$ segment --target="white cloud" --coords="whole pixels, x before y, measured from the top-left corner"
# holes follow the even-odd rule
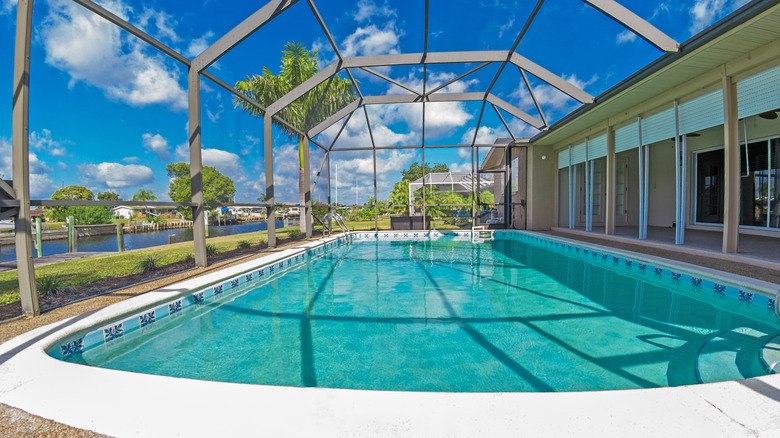
[[[472,171],[472,167],[471,162],[467,163],[463,162],[465,163],[451,163],[449,166],[450,171],[453,172],[470,172]]]
[[[365,27],[359,27],[351,34],[344,39],[342,52],[344,56],[350,57],[359,55],[363,56],[391,54],[396,54],[400,53],[399,40],[402,33],[395,26],[395,22],[387,24],[381,29],[375,25],[371,24]]]
[[[150,55],[146,44],[129,35],[122,33],[119,28],[76,4],[66,0],[51,0],[48,13],[44,18],[39,30],[46,54],[46,62],[68,73],[71,78],[70,86],[83,82],[103,90],[108,97],[136,106],[163,104],[179,110],[187,107],[187,95],[179,83],[179,72],[166,66],[162,55]],[[117,0],[104,2],[103,6],[125,19],[133,10]]]
[[[358,3],[358,9],[353,15],[353,19],[358,22],[368,21],[375,17],[389,18],[396,16],[396,11],[388,6],[387,1],[380,5],[370,0],[360,0]]]
[[[166,39],[174,43],[182,40],[174,30],[178,23],[173,16],[162,11],[154,10],[145,6],[138,20],[140,28],[161,40]]]
[[[129,156],[122,159],[122,162],[131,164],[136,163],[141,160],[137,157],[133,156]]]
[[[550,116],[548,113],[559,111],[567,112],[579,104],[578,102],[559,90],[548,84],[544,83],[533,87],[533,92],[546,116]],[[532,114],[536,112],[533,100],[525,85],[521,83],[509,96],[519,100],[519,107],[527,111]],[[563,75],[562,78],[582,90],[593,83],[599,78],[596,74],[587,81],[584,81],[578,78],[575,73],[569,76]]]
[[[40,132],[35,131],[30,134],[29,141],[29,146],[33,149],[47,152],[51,155],[57,157],[61,157],[66,155],[66,149],[61,146],[61,142],[52,138],[50,130],[44,129]]]
[[[493,144],[497,138],[507,136],[505,128],[496,128],[485,126],[480,126],[476,138],[475,144]],[[467,132],[462,135],[461,142],[464,144],[471,144],[474,139],[475,128],[470,128]]]
[[[143,147],[149,151],[155,153],[160,160],[166,160],[170,157],[169,146],[168,141],[163,137],[159,134],[144,133],[142,136],[143,142]]]
[[[711,24],[723,15],[725,11],[735,10],[748,2],[750,0],[696,0],[693,6],[690,10],[691,19],[690,32],[696,34]]]
[[[30,194],[32,198],[47,198],[57,189],[49,174],[53,169],[44,162],[39,159],[35,153],[29,152],[28,158],[29,162],[29,174]],[[11,143],[8,139],[0,137],[0,174],[2,174],[4,179],[12,179],[13,164],[12,163],[12,147]]]
[[[621,44],[635,41],[637,37],[637,35],[631,31],[627,29],[618,34],[616,37],[616,43]]]
[[[233,180],[235,184],[240,184],[248,179],[241,163],[241,159],[238,154],[214,148],[203,148],[201,152],[202,165],[213,167],[224,175],[229,177]],[[189,146],[186,142],[176,146],[176,157],[189,164]]]
[[[204,35],[198,38],[192,40],[188,46],[184,51],[183,54],[188,57],[193,58],[197,57],[199,55],[211,45],[211,41],[214,37],[214,32],[208,31]]]
[[[79,171],[85,179],[98,183],[109,188],[120,188],[138,186],[150,183],[154,181],[153,171],[147,166],[133,164],[125,165],[118,163],[103,162],[98,164],[82,164],[78,166]]]
[[[58,166],[63,170],[69,170],[69,165],[66,163],[62,161],[58,161]]]
[[[515,17],[513,15],[507,22],[499,27],[498,32],[498,38],[502,38],[504,33],[512,27],[515,21]]]
[[[219,119],[221,115],[224,110],[224,107],[220,101],[220,103],[216,111],[212,112],[208,105],[206,107],[206,112],[207,116],[212,123],[216,123]]]
[[[4,13],[8,13],[16,11],[18,0],[3,0],[0,4],[0,12]]]

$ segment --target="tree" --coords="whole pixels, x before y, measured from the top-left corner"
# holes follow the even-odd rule
[[[85,187],[76,185],[69,185],[69,186],[59,189],[52,194],[51,199],[54,200],[94,200],[94,196],[93,192]],[[54,221],[60,222],[64,221],[67,216],[66,211],[67,207],[59,206],[50,208],[49,213],[49,217]]]
[[[263,74],[249,76],[243,81],[237,82],[235,88],[265,108],[314,75],[319,72],[318,59],[318,51],[309,52],[302,43],[287,42],[282,51],[280,75],[274,75],[267,67],[263,67]],[[337,112],[356,98],[352,81],[335,76],[331,80],[323,82],[280,111],[277,115],[299,130],[304,132]],[[299,183],[300,205],[305,205],[304,166],[304,158],[303,137],[286,125],[274,120],[274,125],[291,138],[297,138],[299,158]],[[265,117],[265,112],[241,99],[236,98],[236,106],[257,117]]]
[[[214,168],[210,166],[203,166],[202,170],[203,180],[204,203],[229,202],[233,202],[233,198],[235,194],[236,190],[232,179],[222,174]],[[191,189],[190,166],[186,163],[180,162],[168,164],[166,168],[168,176],[171,180],[169,187],[169,196],[175,202],[191,202]],[[188,208],[180,209],[186,218],[191,218],[191,209]]]
[[[103,192],[99,192],[97,195],[97,199],[101,201],[122,201],[121,197],[117,193],[109,191],[105,191]]]
[[[447,165],[442,163],[435,163],[432,167],[429,163],[425,163],[424,168],[419,162],[415,162],[410,165],[409,169],[400,171],[403,174],[402,181],[407,181],[412,182],[420,178],[425,174],[432,173],[445,173],[450,171]]]
[[[134,201],[153,201],[157,200],[157,196],[154,195],[152,190],[139,189],[139,191],[135,194],[133,196],[131,200]],[[190,201],[185,201],[188,202]]]
[[[110,222],[110,215],[109,211],[106,207],[98,206],[70,206],[65,208],[64,213],[64,217],[73,216],[75,220],[75,225],[86,225],[105,224]]]

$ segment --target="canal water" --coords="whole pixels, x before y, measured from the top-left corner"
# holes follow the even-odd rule
[[[125,250],[131,250],[167,244],[169,235],[175,235],[176,242],[193,241],[193,229],[172,229],[160,231],[137,233],[129,233],[124,235],[124,242]],[[117,252],[117,239],[115,234],[87,237],[79,237],[78,242],[78,252]],[[268,229],[266,221],[243,224],[218,226],[209,226],[209,237],[213,237],[249,233]],[[42,243],[43,256],[67,253],[67,239],[62,240],[46,241]],[[0,249],[0,262],[14,261],[16,258],[14,245],[3,245]],[[277,229],[284,226],[284,221],[276,221]],[[34,256],[38,253],[33,249]]]

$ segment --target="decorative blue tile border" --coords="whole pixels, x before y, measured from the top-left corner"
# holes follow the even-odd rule
[[[65,339],[61,345],[49,351],[50,355],[62,359],[68,359],[104,345],[109,345],[117,339],[141,329],[149,329],[172,318],[180,317],[186,309],[199,307],[215,300],[222,299],[255,286],[260,281],[266,280],[273,274],[280,274],[301,264],[314,255],[327,253],[327,251],[343,244],[347,240],[342,237],[278,260],[272,261],[214,285],[210,285],[192,292],[188,292],[183,296],[142,311],[81,335]]]
[[[109,345],[121,338],[140,329],[152,328],[159,323],[182,315],[185,310],[191,307],[196,308],[213,301],[227,298],[275,275],[279,275],[303,263],[309,258],[320,256],[348,241],[346,237],[342,236],[337,239],[317,245],[279,260],[274,260],[216,284],[186,293],[182,296],[80,335],[65,338],[61,344],[49,351],[50,355],[62,359],[68,359],[104,345]],[[735,306],[748,306],[752,309],[766,311],[777,311],[777,300],[757,291],[753,291],[687,273],[673,271],[669,268],[656,266],[645,261],[634,260],[621,255],[603,252],[596,249],[584,248],[521,231],[509,230],[495,232],[496,236],[508,240],[516,240],[565,252],[597,265],[632,272],[649,280],[666,282],[666,286],[677,289],[690,283],[696,290],[712,293],[712,299],[732,299]],[[472,231],[424,232],[352,232],[352,239],[359,241],[410,241],[435,240],[446,237],[456,240],[471,240]]]

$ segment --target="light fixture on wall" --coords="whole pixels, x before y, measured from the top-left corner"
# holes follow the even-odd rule
[[[778,118],[778,114],[776,114],[780,111],[780,108],[760,113],[757,115],[761,118],[769,120],[773,120]]]
[[[546,155],[542,155],[541,158],[542,160],[546,160],[547,156]]]

